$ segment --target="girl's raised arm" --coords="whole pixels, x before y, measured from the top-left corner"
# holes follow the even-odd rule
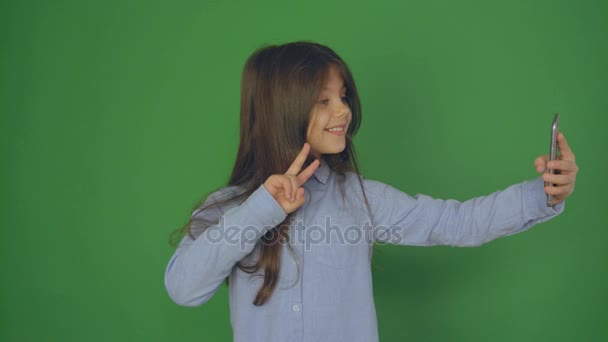
[[[413,197],[391,186],[372,180],[365,180],[365,185],[372,195],[371,205],[375,220],[374,237],[376,241],[396,244],[425,246],[438,245],[466,246],[471,247],[480,245],[500,237],[511,235],[528,229],[534,225],[546,221],[564,211],[565,201],[549,208],[546,204],[543,179],[538,178],[513,185],[503,190],[484,196],[477,197],[463,202],[451,199],[443,200],[420,194]]]
[[[575,160],[575,156],[561,131],[558,135],[559,160],[549,161],[547,155],[538,157],[535,161],[535,166],[538,172],[545,172],[545,163],[548,168],[560,171],[558,176],[546,173],[541,177],[514,185],[486,196],[481,196],[462,202],[451,199],[443,200],[420,194],[413,197],[390,186],[376,181],[366,180],[364,185],[369,188],[373,199],[371,204],[375,220],[374,238],[378,241],[400,244],[428,246],[433,245],[477,246],[500,237],[511,235],[528,229],[534,225],[545,221],[563,212],[566,198],[572,194],[578,170]],[[546,192],[554,196],[554,205],[546,206]],[[544,181],[554,183],[554,187],[545,186]]]
[[[170,297],[175,303],[185,306],[198,306],[209,300],[217,291],[226,277],[230,274],[236,263],[252,251],[257,241],[270,229],[284,220],[287,215],[262,184],[243,203],[228,210],[222,214],[217,206],[213,206],[209,210],[193,212],[194,224],[200,219],[211,220],[219,220],[218,224],[209,226],[194,241],[189,235],[185,236],[171,258],[166,268],[164,279],[166,289]],[[204,206],[214,199],[212,195],[205,201]]]
[[[171,258],[165,272],[165,286],[171,299],[177,304],[187,306],[197,306],[206,302],[217,292],[223,281],[231,272],[235,264],[251,252],[260,238],[269,230],[283,221],[287,215],[302,206],[306,200],[302,186],[320,165],[317,159],[302,171],[301,169],[311,147],[306,143],[288,170],[283,174],[272,175],[249,196],[243,203],[224,212],[216,205],[204,211],[195,210],[193,224],[202,219],[206,221],[219,221],[216,225],[208,226],[194,241],[189,235],[185,236]],[[214,198],[215,193],[210,196],[201,207],[207,206]],[[231,189],[227,187],[218,192],[222,192]]]

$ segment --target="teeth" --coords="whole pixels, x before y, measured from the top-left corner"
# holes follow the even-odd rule
[[[342,131],[345,129],[342,127],[334,127],[336,128],[327,129],[327,131]]]

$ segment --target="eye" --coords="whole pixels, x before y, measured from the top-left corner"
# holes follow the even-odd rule
[[[329,101],[329,99],[324,99],[322,100],[321,100],[318,102],[324,105],[328,105]]]

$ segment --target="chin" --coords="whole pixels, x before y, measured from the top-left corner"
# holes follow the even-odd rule
[[[323,152],[323,154],[337,154],[341,153],[345,150],[345,146],[341,147],[343,148],[339,148],[333,149]]]

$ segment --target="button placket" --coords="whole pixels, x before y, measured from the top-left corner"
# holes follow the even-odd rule
[[[297,214],[294,216],[295,220],[290,223],[290,232],[295,233],[290,236],[290,243],[293,250],[293,255],[288,256],[292,259],[293,266],[296,270],[297,282],[290,290],[289,297],[289,303],[287,308],[290,312],[291,319],[289,324],[290,334],[289,332],[290,340],[297,341],[301,341],[303,332],[302,292],[304,261],[303,249],[301,244],[298,240],[296,226],[303,223],[303,217],[305,217],[306,209],[307,205],[305,204],[297,210]],[[304,186],[305,191],[309,190]],[[307,194],[307,199],[309,198]]]

